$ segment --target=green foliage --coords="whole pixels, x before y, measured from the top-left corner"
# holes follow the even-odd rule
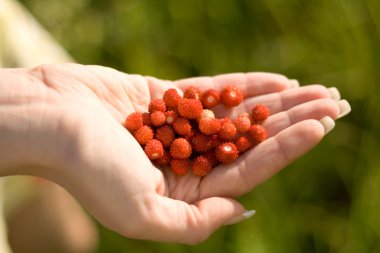
[[[292,252],[334,252],[349,253],[380,252],[379,238],[380,234],[380,169],[379,142],[380,118],[378,93],[380,80],[380,2],[373,0],[322,0],[318,1],[296,0],[271,0],[265,1],[243,0],[108,0],[22,0],[37,18],[80,63],[106,65],[130,73],[137,73],[169,79],[175,79],[198,75],[211,75],[228,72],[266,71],[282,73],[292,78],[299,79],[302,84],[319,83],[337,87],[352,106],[353,110],[349,116],[338,121],[336,127],[318,147],[280,173],[271,180],[255,189],[241,199],[247,208],[257,209],[257,215],[242,224],[222,228],[207,241],[197,246],[158,243],[125,239],[101,227],[101,243],[99,252],[214,252],[269,253]]]

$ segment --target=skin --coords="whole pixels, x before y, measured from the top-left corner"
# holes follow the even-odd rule
[[[326,116],[337,119],[341,113],[338,105],[324,85],[313,85],[291,89],[289,80],[282,75],[265,73],[245,73],[229,74],[212,77],[201,77],[175,81],[165,81],[154,78],[122,73],[113,69],[99,66],[85,66],[76,64],[41,65],[31,69],[0,69],[0,167],[0,176],[22,174],[42,176],[64,187],[100,222],[109,228],[129,238],[196,244],[201,242],[222,225],[240,217],[246,210],[235,198],[250,191],[257,185],[267,180],[280,170],[318,144],[325,135],[325,129],[319,120]],[[175,176],[168,170],[161,170],[153,166],[133,137],[122,125],[127,115],[135,111],[146,112],[151,98],[161,98],[164,91],[174,87],[181,92],[189,85],[195,85],[202,90],[213,88],[220,90],[229,83],[233,83],[243,91],[245,98],[241,105],[233,109],[218,106],[214,109],[217,117],[226,116],[233,118],[242,112],[249,111],[253,104],[262,103],[268,106],[272,114],[263,125],[268,129],[269,138],[242,156],[234,164],[222,165],[203,178],[197,177],[190,173],[182,177]]]

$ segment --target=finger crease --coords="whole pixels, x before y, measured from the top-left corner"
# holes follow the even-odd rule
[[[277,143],[282,155],[283,159],[286,162],[284,163],[282,164],[289,164],[291,160],[286,150],[283,146],[281,142],[282,141],[279,141],[277,136],[274,137],[276,142]]]

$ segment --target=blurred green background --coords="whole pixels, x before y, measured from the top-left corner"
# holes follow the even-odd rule
[[[318,1],[298,0],[272,0],[264,1],[242,0],[72,0],[22,0],[22,2],[79,63],[105,65],[130,73],[137,73],[167,79],[174,79],[202,75],[212,75],[229,72],[268,71],[281,73],[298,80],[303,84],[320,83],[338,88],[344,98],[350,102],[353,110],[348,116],[338,121],[334,130],[313,150],[267,182],[240,199],[248,209],[257,209],[256,216],[238,225],[223,227],[202,244],[195,246],[159,243],[126,239],[100,226],[101,241],[97,252],[237,252],[241,253],[316,252],[339,252],[343,253],[380,252],[380,118],[378,93],[380,80],[380,2],[373,0],[322,0]]]

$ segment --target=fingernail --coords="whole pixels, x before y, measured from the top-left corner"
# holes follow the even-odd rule
[[[300,86],[299,81],[295,79],[289,79],[288,83],[289,81],[289,87],[292,88],[296,88]]]
[[[230,225],[238,223],[243,221],[253,216],[254,214],[255,216],[256,210],[249,210],[251,211],[247,211],[242,214],[235,217],[234,217],[230,220],[223,224],[226,225]]]
[[[335,122],[331,117],[327,116],[320,119],[320,122],[323,126],[325,131],[325,135],[333,129],[335,125]]]
[[[347,100],[339,100],[338,102],[337,100],[338,107],[339,105],[340,112],[338,118],[344,117],[345,116],[351,111],[351,107]]]
[[[337,101],[340,100],[341,96],[340,93],[336,87],[331,87],[327,89],[329,90],[328,91],[330,94],[331,98]]]

